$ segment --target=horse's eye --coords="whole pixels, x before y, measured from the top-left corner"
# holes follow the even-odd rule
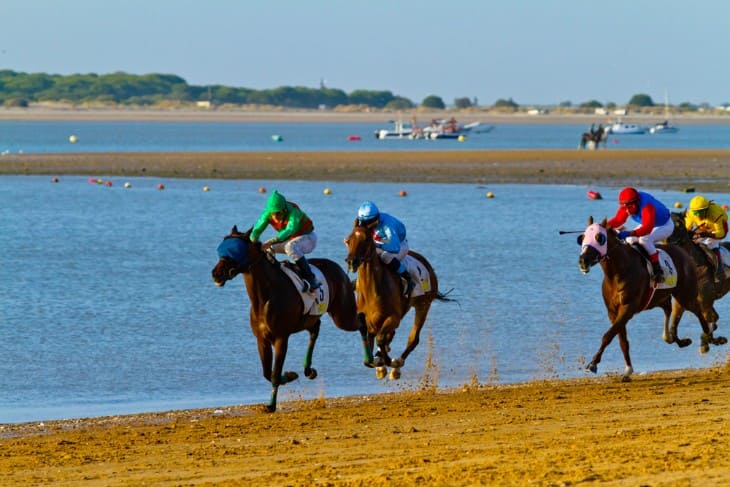
[[[602,234],[604,233],[600,233],[596,235],[596,241],[601,245],[603,245],[606,241],[606,235]]]
[[[577,241],[578,245],[582,245],[583,239],[584,241],[584,235],[580,235],[577,237]]]

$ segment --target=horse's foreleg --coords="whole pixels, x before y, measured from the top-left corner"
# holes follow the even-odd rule
[[[373,360],[374,362],[373,351],[373,337],[369,335],[365,318],[363,313],[358,313],[356,318],[360,324],[358,330],[360,334],[363,348],[363,364],[367,367],[374,368]]]
[[[597,365],[601,362],[602,355],[607,347],[611,342],[621,328],[625,328],[627,320],[622,320],[611,325],[607,332],[603,336],[599,349],[591,361],[586,367],[587,370],[593,373],[597,373]]]
[[[628,340],[626,326],[622,326],[618,331],[619,342],[625,361],[625,370],[622,379],[623,382],[627,382],[631,380],[631,375],[633,374],[633,370],[631,362],[629,350],[630,350],[630,345]]]
[[[282,374],[283,366],[288,347],[288,336],[275,338],[274,347],[273,368],[271,372],[271,376],[272,390],[269,404],[267,406],[267,411],[274,412],[276,409],[278,390],[279,386],[297,379],[299,375],[294,372],[288,371]]]
[[[304,373],[307,378],[311,380],[317,377],[317,370],[311,367],[314,348],[320,331],[321,321],[317,319],[317,321],[309,330],[310,337],[307,350],[305,357],[304,364]]]
[[[271,344],[270,342],[261,338],[257,338],[257,346],[260,359],[262,367],[262,372],[264,377],[267,381],[271,382],[272,361],[273,358]]]

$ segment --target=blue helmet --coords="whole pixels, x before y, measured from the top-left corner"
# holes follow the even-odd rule
[[[364,201],[360,206],[358,210],[358,221],[360,225],[366,224],[371,222],[375,220],[379,217],[380,212],[376,205],[370,201]]]

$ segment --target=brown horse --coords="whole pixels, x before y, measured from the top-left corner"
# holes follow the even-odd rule
[[[697,270],[699,295],[698,300],[704,316],[713,331],[717,329],[718,314],[714,307],[714,303],[730,291],[730,279],[725,278],[718,286],[714,281],[715,263],[711,260],[701,244],[694,242],[693,233],[687,230],[685,224],[685,213],[672,212],[671,216],[674,223],[674,231],[668,239],[668,243],[680,246],[688,252],[696,264]],[[675,301],[673,311],[672,329],[676,329],[685,311],[679,303]],[[728,243],[721,243],[725,248],[730,250]]]
[[[596,130],[593,130],[593,128],[588,132],[583,133],[578,147],[580,149],[598,149],[601,143],[603,143],[605,149],[608,134],[606,129],[601,126]]]
[[[672,308],[672,297],[686,309],[696,315],[702,327],[702,352],[706,352],[710,343],[718,345],[723,343],[724,338],[715,339],[707,322],[702,315],[700,306],[697,300],[698,289],[695,265],[690,256],[682,248],[672,245],[659,247],[667,252],[673,261],[677,275],[676,286],[668,289],[657,288],[647,267],[646,260],[634,246],[622,244],[614,230],[607,230],[605,218],[600,224],[594,224],[590,217],[588,229],[577,240],[582,247],[579,262],[580,270],[586,275],[592,266],[599,262],[604,273],[602,288],[603,297],[611,325],[603,336],[600,348],[585,369],[595,373],[604,351],[617,334],[626,365],[622,380],[629,381],[633,371],[629,351],[629,343],[627,335],[627,323],[635,315],[644,310],[659,307],[664,311],[665,319],[664,324],[665,342],[676,343],[680,347],[685,347],[691,344],[691,338],[680,339],[676,334],[676,329],[669,331],[668,326]]]
[[[375,358],[376,376],[381,380],[387,373],[387,367],[392,367],[390,379],[398,379],[406,359],[419,343],[420,333],[433,300],[453,301],[445,295],[439,292],[437,277],[429,262],[420,254],[410,251],[409,255],[422,263],[426,270],[430,287],[421,295],[413,297],[403,296],[401,277],[383,264],[377,253],[372,233],[362,226],[358,225],[356,220],[352,233],[344,240],[348,250],[346,260],[349,272],[357,272],[356,289],[358,311],[364,316],[368,331],[369,344],[372,350],[376,342],[378,349]],[[389,354],[391,342],[402,319],[411,307],[415,308],[415,316],[413,326],[408,338],[406,347],[399,358],[391,358]]]
[[[229,234],[218,247],[219,260],[212,271],[213,282],[218,286],[222,286],[241,272],[250,301],[250,323],[252,331],[257,340],[259,354],[264,376],[272,385],[271,398],[266,410],[275,412],[279,386],[297,379],[298,375],[291,371],[282,372],[290,335],[305,330],[309,331],[310,339],[304,363],[304,373],[307,378],[314,379],[318,373],[311,366],[314,347],[320,330],[320,316],[307,314],[300,294],[291,280],[281,269],[279,262],[267,252],[262,251],[260,242],[252,243],[249,238],[250,230],[241,234],[235,225]],[[339,265],[328,259],[313,258],[308,261],[323,273],[328,290],[329,299],[325,301],[328,313],[337,327],[346,331],[359,331],[362,338],[365,364],[371,364],[373,360],[371,349],[368,344],[366,326],[357,312],[353,288],[350,279]],[[318,293],[324,293],[323,289],[318,289]]]

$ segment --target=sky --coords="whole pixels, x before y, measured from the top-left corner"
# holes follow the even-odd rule
[[[0,0],[0,68],[29,73],[74,74],[125,72],[131,74],[165,73],[179,75],[192,85],[213,84],[260,89],[288,86],[320,87],[320,83],[350,93],[355,90],[387,90],[418,103],[430,95],[440,96],[447,105],[464,96],[485,106],[509,97],[522,106],[596,101],[624,105],[634,94],[649,94],[656,104],[703,103],[714,105],[730,102],[730,0],[614,0],[606,2],[583,0],[419,0],[202,0]]]

